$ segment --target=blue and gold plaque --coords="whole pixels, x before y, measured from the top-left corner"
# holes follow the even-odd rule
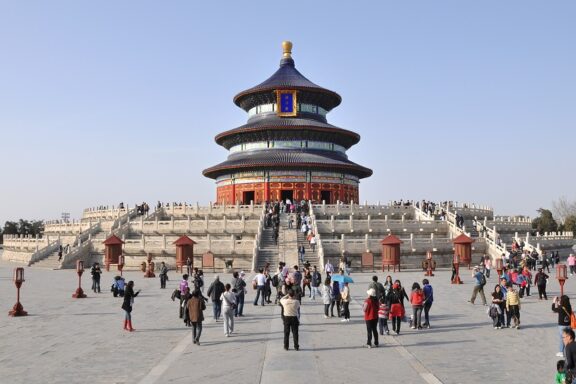
[[[277,98],[277,103],[276,110],[278,116],[297,116],[297,90],[276,90]]]

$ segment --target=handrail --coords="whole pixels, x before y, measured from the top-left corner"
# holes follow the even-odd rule
[[[28,266],[30,266],[35,263],[47,257],[58,249],[60,245],[61,245],[60,240],[57,240],[37,251],[32,254],[29,261],[28,262]]]
[[[255,271],[256,267],[256,261],[258,254],[262,233],[264,227],[264,223],[266,215],[266,209],[265,205],[263,205],[260,217],[258,224],[258,228],[255,237],[254,241],[254,245],[252,254],[252,258],[251,271]]]

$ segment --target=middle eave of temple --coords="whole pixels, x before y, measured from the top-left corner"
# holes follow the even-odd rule
[[[278,139],[288,140],[297,139],[326,141],[333,142],[348,149],[359,142],[361,136],[354,132],[337,127],[325,122],[320,121],[312,117],[306,119],[306,114],[300,114],[302,117],[294,118],[279,117],[274,114],[269,114],[257,119],[251,119],[248,123],[234,129],[220,133],[215,138],[216,143],[228,149],[235,145],[246,142],[255,141],[262,141]]]

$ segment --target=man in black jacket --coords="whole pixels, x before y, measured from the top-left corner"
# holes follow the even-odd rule
[[[214,319],[216,321],[220,318],[222,301],[221,298],[222,294],[225,290],[224,284],[219,280],[219,276],[216,274],[214,282],[210,286],[207,292],[208,295],[212,301],[213,305],[213,309]]]

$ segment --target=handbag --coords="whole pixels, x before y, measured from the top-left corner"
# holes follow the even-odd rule
[[[562,308],[567,315],[569,315],[570,319],[570,328],[572,329],[576,329],[576,316],[573,311],[569,314],[567,310],[563,307]]]

